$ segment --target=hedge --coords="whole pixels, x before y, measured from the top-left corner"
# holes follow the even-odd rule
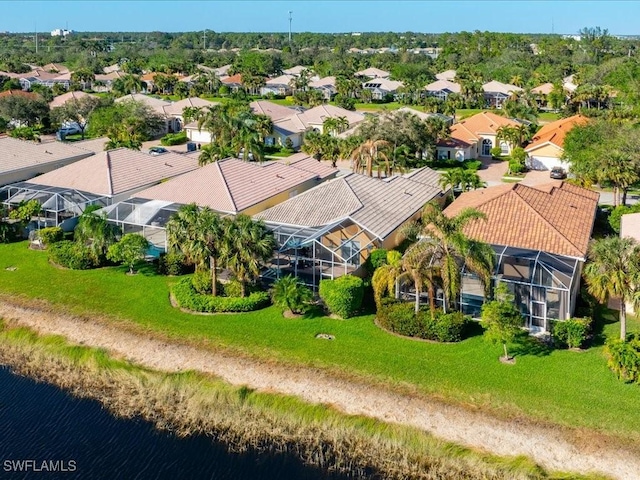
[[[387,299],[378,310],[377,315],[378,326],[397,334],[412,337],[445,342],[457,342],[462,340],[469,324],[469,320],[460,312],[443,313],[440,309],[436,311],[436,316],[432,320],[430,311],[420,310],[416,315],[413,303],[395,301]]]
[[[562,321],[557,321],[552,323],[552,334],[555,343],[561,346],[566,346],[570,348],[579,348],[583,346],[587,339],[591,331],[592,320],[589,318],[575,318]]]
[[[232,312],[247,312],[257,310],[265,307],[270,304],[270,298],[268,292],[254,292],[246,297],[228,297],[199,294],[195,289],[192,283],[191,277],[185,277],[178,282],[172,289],[173,294],[179,306],[186,309],[197,312],[217,313]]]
[[[161,138],[160,143],[164,146],[170,146],[183,144],[187,142],[188,138],[185,131],[178,133],[173,133],[175,134],[170,133]]]
[[[331,313],[346,319],[354,316],[361,307],[364,294],[364,284],[361,278],[351,275],[345,275],[333,280],[321,280],[319,287],[319,295]]]
[[[45,245],[50,245],[62,241],[64,238],[64,233],[61,227],[47,227],[49,228],[44,228],[37,231],[37,236],[40,241]]]
[[[51,244],[48,249],[49,257],[50,261],[58,265],[75,270],[84,270],[92,268],[95,266],[91,258],[87,247],[78,243],[67,240]]]
[[[185,256],[181,253],[175,252],[171,252],[167,253],[161,253],[158,259],[158,270],[161,275],[168,275],[177,276],[193,272],[193,267],[188,265],[187,265]]]
[[[627,336],[626,342],[619,339],[612,340],[608,342],[605,349],[605,353],[608,358],[608,365],[620,380],[630,383],[635,383],[640,384],[640,333],[635,333]]]

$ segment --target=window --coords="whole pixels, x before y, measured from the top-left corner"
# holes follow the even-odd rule
[[[485,156],[490,156],[491,154],[492,143],[490,139],[483,139],[482,142],[482,155]]]
[[[500,144],[501,152],[502,155],[508,155],[509,153],[509,146],[506,142],[502,141]]]
[[[360,254],[359,256],[360,248],[360,242],[352,240],[344,241],[341,245],[341,251],[340,255],[346,262],[355,266],[360,266]]]

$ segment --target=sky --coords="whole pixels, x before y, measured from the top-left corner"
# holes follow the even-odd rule
[[[54,0],[34,1],[12,1],[0,0],[0,31],[19,32],[48,32],[57,28],[67,28],[77,31],[160,31],[167,32],[212,30],[218,32],[287,32],[289,27],[288,11],[293,11],[292,32],[367,32],[380,31],[437,33],[481,30],[499,32],[576,34],[581,28],[598,26],[616,35],[640,35],[640,1],[612,1],[554,0],[538,1],[516,0],[491,1],[419,0],[405,1],[383,0],[335,0],[331,1],[301,0],[277,1],[265,0],[205,1],[181,0],[111,1],[89,0],[61,1]]]

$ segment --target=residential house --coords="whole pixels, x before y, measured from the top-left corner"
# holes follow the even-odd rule
[[[243,88],[242,78],[241,74],[237,74],[221,78],[221,83],[229,88],[232,92],[236,92]]]
[[[454,70],[446,70],[435,75],[436,79],[439,80],[447,81],[452,82],[455,80],[456,75],[456,71]]]
[[[466,208],[474,208],[486,215],[486,220],[480,219],[468,223],[463,232],[471,238],[490,244],[495,252],[495,267],[492,278],[495,286],[498,282],[506,283],[515,296],[515,301],[526,320],[526,327],[533,332],[550,332],[552,321],[569,319],[573,314],[579,294],[581,276],[595,219],[599,197],[599,193],[564,182],[529,187],[518,183],[501,185],[462,193],[444,212],[448,217],[454,217]],[[481,283],[477,277],[467,270],[463,270],[459,302],[464,313],[478,318],[485,298]],[[442,292],[438,291],[438,302],[442,302]]]
[[[629,213],[621,216],[620,233],[620,237],[623,238],[627,237],[632,239],[640,244],[640,213]],[[626,304],[627,313],[634,314],[635,310],[633,304]]]
[[[109,66],[103,67],[103,70],[104,74],[108,74],[121,71],[121,66],[117,63],[116,63]]]
[[[121,148],[113,150],[102,151],[93,155],[26,181],[12,184],[2,189],[5,194],[4,204],[15,205],[23,200],[38,199],[43,206],[46,226],[64,225],[70,231],[73,227],[73,219],[82,213],[87,206],[95,204],[105,206],[125,199],[139,191],[178,175],[194,170],[198,168],[198,152],[183,154],[169,152],[156,156],[143,152]]]
[[[460,94],[461,88],[459,84],[452,81],[446,80],[437,80],[424,87],[428,95],[435,97],[443,101],[447,99],[449,95],[453,93]]]
[[[567,170],[571,167],[569,163],[562,161],[564,140],[567,133],[577,125],[583,125],[587,123],[588,119],[580,115],[574,115],[574,116],[558,120],[542,126],[525,149],[527,156],[527,164],[529,168],[537,170],[550,170],[554,167],[561,167]]]
[[[564,78],[562,83],[564,90],[568,92],[570,94],[574,92],[578,88],[578,84],[575,81],[574,75],[570,75]]]
[[[291,95],[293,89],[292,89],[291,85],[292,81],[296,79],[296,75],[289,74],[285,74],[274,78],[269,79],[265,81],[265,85],[261,87],[260,92],[261,95],[265,95],[272,94],[276,95],[283,96]]]
[[[71,91],[64,94],[60,95],[56,97],[49,103],[49,107],[53,109],[53,108],[60,107],[67,103],[68,101],[75,100],[79,100],[86,97],[91,97],[98,98],[97,96],[80,91]]]
[[[523,89],[515,85],[507,84],[493,80],[484,84],[482,87],[483,88],[485,101],[488,108],[495,108],[500,109],[502,105],[513,93],[522,91]]]
[[[22,90],[8,90],[0,92],[0,98],[4,98],[14,96],[18,96],[28,98],[32,100],[42,98],[39,94],[35,92],[29,92]]]
[[[262,219],[273,232],[277,241],[277,250],[263,275],[264,279],[274,279],[291,273],[306,284],[316,288],[322,279],[331,279],[350,273],[362,276],[364,263],[373,248],[394,248],[402,239],[398,234],[403,225],[419,218],[425,203],[434,200],[443,203],[445,195],[439,184],[439,174],[425,167],[407,176],[396,176],[382,180],[352,173],[324,183],[280,204],[255,215],[256,219]]]
[[[415,115],[422,120],[427,120],[436,118],[440,120],[449,126],[452,126],[454,121],[453,117],[439,113],[426,112],[418,110],[414,108],[410,107],[402,107],[398,109],[397,108],[396,112],[407,112]]]
[[[73,144],[58,142],[34,142],[21,140],[10,137],[0,137],[0,186],[26,180],[64,166],[93,155],[94,151],[79,147]]]
[[[121,227],[125,233],[142,233],[160,251],[167,250],[165,227],[167,221],[182,205],[194,203],[202,207],[208,207],[224,216],[234,216],[240,214],[253,215],[299,194],[336,175],[337,170],[308,156],[291,162],[273,162],[253,163],[234,158],[230,158],[209,164],[198,169],[139,192],[128,200],[117,203],[105,209],[109,221]]]
[[[363,88],[371,91],[372,95],[372,99],[380,101],[385,100],[396,95],[398,89],[404,86],[403,82],[390,80],[387,78],[373,78],[363,84]]]
[[[354,74],[355,77],[360,77],[372,79],[389,79],[391,73],[374,67],[371,67],[366,69],[359,71]]]
[[[333,75],[315,80],[309,81],[309,89],[314,89],[319,91],[323,94],[323,98],[327,101],[329,101],[337,94],[336,83],[336,79]]]
[[[217,102],[213,102],[197,97],[190,97],[174,102],[172,102],[167,105],[162,106],[163,113],[164,117],[168,124],[168,132],[178,132],[182,131],[184,124],[183,112],[185,108],[196,108],[200,109],[214,106],[220,104]]]
[[[93,82],[92,83],[92,89],[97,92],[111,92],[113,83],[116,79],[124,77],[126,74],[120,71],[111,71],[104,74],[96,74]]]
[[[299,76],[301,75],[303,71],[307,71],[311,72],[312,68],[299,65],[286,69],[285,68],[282,72],[286,75]]]
[[[498,141],[498,131],[501,127],[508,126],[514,127],[521,125],[518,121],[497,115],[491,112],[481,112],[453,125],[450,130],[450,137],[439,141],[436,147],[438,159],[455,159],[462,161],[469,159],[486,158],[491,158],[491,149],[498,146],[502,149],[502,155],[510,155],[511,147],[505,140]]]
[[[531,88],[531,93],[536,97],[536,101],[539,108],[545,110],[550,109],[548,102],[548,96],[554,89],[553,83],[545,83],[532,89]]]

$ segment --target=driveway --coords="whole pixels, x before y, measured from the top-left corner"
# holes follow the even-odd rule
[[[502,178],[506,173],[508,169],[508,162],[504,161],[495,161],[490,159],[482,160],[482,168],[477,172],[482,181],[486,182],[488,187],[502,184]]]

